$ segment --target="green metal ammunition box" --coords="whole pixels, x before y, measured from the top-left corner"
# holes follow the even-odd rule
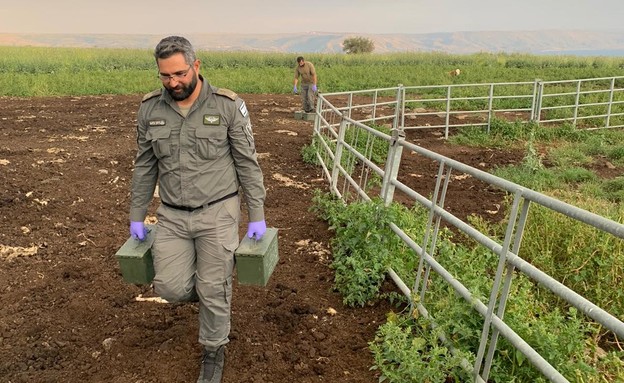
[[[248,285],[266,286],[271,275],[279,260],[278,249],[278,230],[275,228],[267,228],[266,232],[260,240],[256,241],[246,236],[244,237],[235,252],[237,279],[239,284]]]
[[[315,112],[307,113],[303,111],[296,111],[294,115],[294,118],[297,120],[303,120],[310,121],[314,121],[316,117],[316,113]]]
[[[128,238],[121,248],[117,251],[115,255],[119,262],[123,278],[127,283],[138,284],[150,284],[154,277],[153,258],[152,260],[151,248],[154,241],[155,233],[155,225],[146,225],[148,232],[145,240],[141,241],[132,238]]]

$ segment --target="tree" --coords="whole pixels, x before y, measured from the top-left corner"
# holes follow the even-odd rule
[[[357,37],[348,38],[343,41],[343,51],[348,54],[371,53],[374,49],[374,43],[371,39],[359,36]]]

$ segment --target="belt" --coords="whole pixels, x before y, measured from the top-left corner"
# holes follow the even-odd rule
[[[234,192],[227,195],[205,204],[197,207],[193,207],[181,206],[170,204],[161,200],[161,203],[166,206],[174,209],[179,210],[190,212],[196,211],[201,209],[205,207],[208,207],[217,203],[233,197],[237,195],[238,195],[238,191]]]

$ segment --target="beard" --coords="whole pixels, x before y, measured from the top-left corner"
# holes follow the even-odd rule
[[[186,99],[193,93],[197,86],[198,82],[197,76],[193,76],[192,81],[187,85],[180,83],[174,88],[171,88],[167,86],[165,87],[170,96],[176,101],[182,101]]]

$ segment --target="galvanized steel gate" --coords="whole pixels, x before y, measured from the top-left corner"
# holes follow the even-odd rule
[[[518,256],[530,206],[537,205],[607,233],[618,238],[624,238],[624,225],[613,221],[443,156],[406,141],[404,131],[408,129],[444,128],[446,137],[450,127],[472,126],[476,123],[450,124],[451,116],[470,114],[469,110],[453,110],[451,104],[466,97],[452,98],[453,90],[477,85],[448,85],[443,103],[447,106],[442,112],[424,108],[405,108],[411,103],[441,102],[438,98],[414,93],[435,87],[399,87],[319,95],[314,126],[314,141],[317,146],[317,157],[330,184],[331,191],[348,202],[352,199],[370,200],[379,193],[387,205],[393,201],[397,192],[429,210],[428,224],[422,238],[412,238],[399,226],[391,223],[391,230],[420,257],[413,287],[409,286],[390,268],[389,275],[422,316],[429,317],[426,300],[427,283],[431,272],[438,273],[484,320],[479,348],[474,366],[464,360],[464,368],[472,374],[476,382],[486,382],[494,359],[499,336],[504,337],[552,382],[569,382],[566,378],[505,323],[504,316],[514,271],[522,273],[542,285],[615,334],[619,339],[624,339],[624,323]],[[492,116],[504,113],[518,113],[538,122],[566,121],[577,122],[588,115],[578,112],[583,108],[581,84],[589,80],[576,80],[575,103],[556,106],[545,101],[551,92],[545,90],[556,82],[485,84],[488,93],[485,99],[488,109],[471,111],[477,114],[485,113],[483,124],[489,126]],[[470,176],[514,196],[504,239],[500,241],[495,240],[454,216],[444,207],[449,185],[457,175]],[[436,245],[442,220],[456,228],[498,256],[498,264],[488,302],[479,300],[435,259]],[[398,180],[401,169],[401,156],[406,151],[438,164],[437,181],[429,199]],[[608,115],[592,117],[605,118],[605,127],[616,127],[610,123],[624,115],[620,110],[621,96],[616,94],[622,90],[614,87],[623,77],[615,77],[606,81],[609,96]],[[444,121],[443,125],[406,126],[406,122],[415,116],[434,115]],[[372,160],[373,147],[381,142],[388,146],[388,155],[382,164]],[[543,112],[550,109],[573,108],[571,117],[549,118]],[[498,100],[523,99],[523,105],[512,108],[506,107],[494,108]],[[372,176],[381,178],[381,188],[373,196],[368,185]],[[391,128],[391,135],[385,134],[368,125],[384,125]],[[497,87],[506,87],[506,95],[495,95]],[[365,149],[356,149],[355,143],[365,141]],[[524,89],[511,94],[508,89]],[[342,159],[346,154],[349,159],[347,164]]]

